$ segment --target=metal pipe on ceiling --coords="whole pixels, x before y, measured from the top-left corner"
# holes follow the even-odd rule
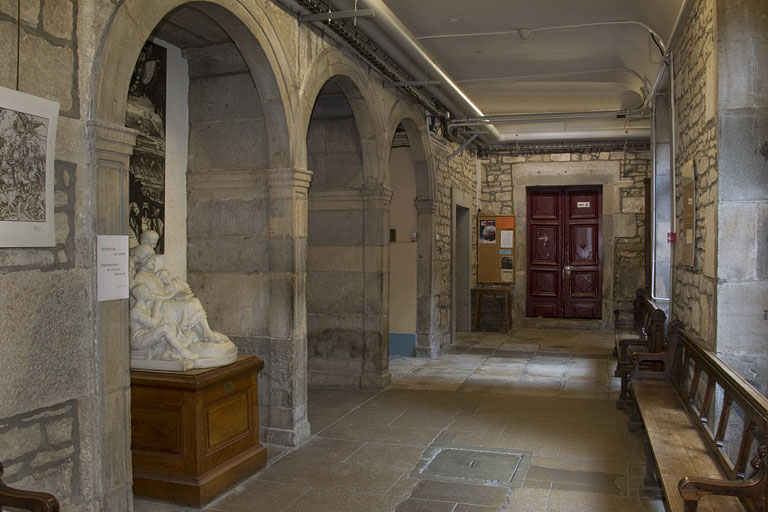
[[[650,127],[629,127],[625,128],[613,128],[570,130],[548,131],[528,131],[501,137],[498,142],[508,144],[514,144],[518,142],[535,141],[567,140],[612,139],[648,139],[650,134]]]
[[[589,119],[622,118],[644,117],[640,115],[641,110],[619,110],[597,111],[536,113],[491,115],[459,119],[449,122],[449,126],[473,126],[489,124],[503,124],[523,122],[534,122],[539,121]]]
[[[328,20],[325,25],[333,38],[348,45],[356,51],[375,69],[390,82],[402,82],[406,78],[403,73],[387,62],[387,56],[382,57],[370,43],[360,36],[356,31],[349,28],[341,20]],[[403,89],[429,112],[436,115],[442,114],[441,110],[435,105],[433,101],[413,86]],[[313,14],[326,13],[325,8],[314,0],[292,0],[295,4],[307,10]],[[288,0],[274,0],[287,8]]]
[[[558,30],[564,30],[578,28],[588,28],[596,26],[617,25],[622,25],[627,24],[639,26],[648,32],[652,37],[656,38],[662,52],[666,53],[666,44],[659,34],[646,24],[635,20],[616,20],[614,21],[607,21],[558,26],[540,27],[533,28],[527,27],[520,27],[513,30],[472,33],[450,34],[439,34],[419,37],[418,40],[465,37],[492,36],[515,34],[519,34],[522,38],[527,39],[532,32],[540,32]]]
[[[364,19],[358,20],[358,25],[366,34],[401,66],[416,77],[423,76],[424,80],[435,79],[441,81],[441,87],[437,89],[430,89],[437,99],[446,105],[451,111],[454,116],[465,116],[470,115],[483,116],[484,114],[464,93],[456,84],[436,63],[416,39],[388,7],[383,0],[365,0],[367,7],[374,9],[377,14],[376,23]],[[354,4],[354,0],[336,0],[332,3],[338,8],[346,9]],[[488,126],[489,136],[496,140],[500,140],[500,134],[494,126]]]

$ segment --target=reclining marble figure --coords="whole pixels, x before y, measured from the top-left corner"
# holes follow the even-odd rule
[[[184,371],[193,368],[207,368],[228,365],[237,359],[237,348],[226,335],[212,330],[209,326],[204,308],[186,282],[173,276],[167,269],[155,270],[155,252],[150,245],[140,244],[131,251],[135,269],[132,282],[132,305],[130,315],[131,341],[131,367],[136,368]]]

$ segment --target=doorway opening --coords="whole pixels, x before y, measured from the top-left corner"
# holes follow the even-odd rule
[[[471,328],[470,251],[470,234],[471,216],[469,207],[454,204],[454,226],[452,239],[453,295],[453,320],[452,324],[454,336],[456,332],[469,332]]]
[[[602,312],[602,186],[571,186],[567,187],[530,187],[526,189],[528,224],[528,257],[526,317],[557,318],[601,319]]]
[[[404,127],[400,123],[394,135],[389,159],[390,183],[393,192],[389,220],[390,224],[389,239],[389,355],[413,356],[417,341],[417,212],[416,208],[417,190],[417,182],[413,156],[409,139]]]

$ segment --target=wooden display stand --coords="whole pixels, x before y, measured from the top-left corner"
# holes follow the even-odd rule
[[[510,287],[479,287],[473,289],[475,297],[474,328],[477,331],[492,330],[502,332],[507,332],[511,329],[510,298],[513,291]],[[489,315],[484,307],[486,303],[486,298],[495,299],[501,297],[500,301],[503,305],[500,314],[493,315]],[[498,321],[494,324],[488,321],[488,316],[493,316],[498,317]]]
[[[258,470],[266,463],[266,450],[259,442],[257,377],[264,363],[254,356],[240,356],[235,363],[221,368],[193,370],[184,373],[131,370],[131,411],[133,482],[133,494],[201,508],[217,495]]]

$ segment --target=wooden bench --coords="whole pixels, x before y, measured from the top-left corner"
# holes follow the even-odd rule
[[[614,330],[615,334],[615,345],[614,354],[617,358],[617,365],[614,376],[621,378],[621,389],[617,404],[617,408],[624,408],[632,403],[627,384],[632,368],[631,357],[634,352],[642,351],[647,352],[659,352],[663,350],[665,330],[666,314],[646,293],[642,288],[637,290],[632,310],[615,310]]]
[[[0,480],[0,512],[5,506],[35,512],[59,512],[59,504],[56,498],[51,494],[40,492],[19,490],[8,486]],[[2,463],[0,463],[0,477],[3,477],[4,469]]]
[[[765,512],[768,487],[766,468],[768,453],[768,400],[713,353],[705,349],[700,339],[683,329],[681,322],[675,321],[670,326],[669,342],[664,353],[637,353],[632,356],[633,368],[630,385],[632,396],[644,428],[647,460],[645,480],[640,493],[645,497],[664,495],[669,511],[693,512],[697,510],[725,512],[746,510]]]

